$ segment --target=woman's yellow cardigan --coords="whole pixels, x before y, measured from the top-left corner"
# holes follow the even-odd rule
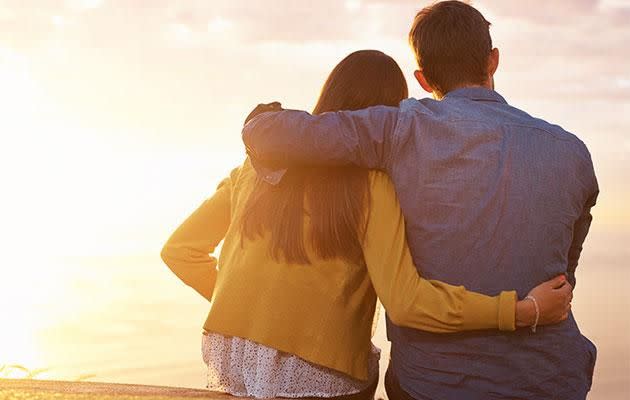
[[[204,329],[224,335],[241,337],[300,357],[310,362],[334,369],[361,380],[367,379],[367,368],[372,326],[377,294],[393,323],[422,330],[445,333],[466,330],[489,329],[514,330],[516,294],[513,290],[491,297],[468,291],[462,286],[453,286],[442,282],[422,279],[414,266],[405,237],[405,225],[392,182],[381,172],[370,172],[370,207],[363,249],[365,265],[354,265],[342,260],[318,260],[307,247],[313,265],[298,265],[279,262],[270,257],[268,237],[241,243],[240,229],[237,222],[255,184],[256,172],[247,160],[220,184],[215,194],[204,202],[172,235],[162,250],[162,259],[179,278],[211,302]],[[224,238],[224,242],[218,262],[210,255]]]

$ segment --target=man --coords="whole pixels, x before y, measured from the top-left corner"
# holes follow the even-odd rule
[[[387,171],[395,184],[407,225],[407,236],[415,263],[424,275],[491,295],[515,287],[521,297],[538,283],[565,272],[573,286],[578,259],[592,219],[590,209],[595,204],[598,188],[590,155],[584,144],[570,133],[511,106],[494,89],[493,76],[499,64],[499,51],[492,47],[488,22],[476,9],[462,2],[443,1],[418,12],[409,36],[420,68],[414,74],[420,85],[435,99],[405,100],[397,107],[375,107],[360,111],[331,113],[315,116],[299,111],[284,111],[260,115],[244,127],[243,138],[252,158],[261,166],[284,167],[297,164],[330,165],[354,165]],[[395,326],[388,320],[388,336],[393,345],[386,383],[390,398],[438,399],[583,399],[590,389],[596,353],[594,345],[581,335],[572,315],[562,324],[508,334],[489,332],[438,335]],[[277,180],[277,172],[267,178]]]

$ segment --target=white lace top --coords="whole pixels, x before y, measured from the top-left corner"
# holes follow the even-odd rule
[[[208,367],[207,386],[209,390],[224,392],[241,397],[271,398],[276,397],[296,398],[301,397],[333,397],[358,393],[366,388],[378,378],[378,364],[381,351],[373,345],[369,363],[369,378],[367,382],[356,380],[340,372],[310,363],[294,355],[284,353],[239,337],[227,337],[214,333],[202,334],[202,346],[203,358]]]

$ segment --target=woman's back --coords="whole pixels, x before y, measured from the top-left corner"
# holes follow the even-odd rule
[[[246,330],[252,340],[365,380],[372,320],[376,302],[376,295],[361,257],[354,264],[343,258],[324,259],[316,254],[308,239],[310,227],[308,209],[303,214],[304,229],[302,239],[311,265],[290,263],[272,256],[271,233],[267,232],[253,240],[243,237],[240,222],[253,189],[256,185],[256,173],[248,159],[241,167],[233,171],[229,180],[222,185],[230,187],[230,225],[226,235],[219,261],[219,271],[210,312],[204,329],[238,337]],[[370,173],[370,192],[385,197],[389,194],[385,185],[388,180],[384,175],[377,178],[375,173]],[[354,356],[350,359],[338,356],[342,349],[350,349]],[[394,197],[389,200],[390,208],[396,205]],[[234,319],[234,310],[239,310],[239,317]],[[367,203],[379,205],[380,201]],[[380,211],[387,213],[387,208]]]
[[[223,335],[241,337],[299,357],[315,364],[333,369],[356,379],[367,380],[371,327],[377,293],[387,311],[389,319],[396,324],[434,332],[450,332],[479,329],[514,329],[515,292],[504,292],[492,298],[444,283],[422,279],[416,271],[406,242],[404,220],[391,180],[381,172],[371,172],[369,176],[370,197],[364,238],[361,242],[365,264],[353,263],[338,258],[328,260],[312,257],[312,265],[290,264],[272,257],[268,235],[242,242],[239,216],[255,184],[256,177],[251,162],[247,161],[219,185],[216,193],[202,204],[173,234],[162,251],[162,258],[177,276],[211,301],[211,308],[203,328]],[[225,237],[218,270],[214,270],[217,261],[209,255]],[[305,213],[304,218],[308,227],[308,218]]]

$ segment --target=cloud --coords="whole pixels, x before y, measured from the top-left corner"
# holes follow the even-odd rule
[[[498,0],[481,0],[475,3],[490,10],[498,16],[506,16],[546,23],[553,22],[561,22],[570,18],[576,15],[582,15],[596,12],[598,7],[598,0],[556,0],[552,1],[544,0],[534,0],[513,2]]]
[[[65,60],[70,66],[84,63],[79,57],[87,59],[89,63],[109,63],[124,70],[126,64],[141,69],[152,69],[165,76],[174,68],[180,68],[180,61],[189,63],[188,69],[197,71],[193,65],[211,61],[207,70],[213,74],[239,74],[241,78],[250,75],[248,68],[272,67],[285,73],[298,69],[320,76],[323,64],[327,68],[347,52],[361,48],[378,48],[392,53],[407,70],[413,69],[411,52],[406,48],[406,36],[413,17],[418,9],[432,2],[413,0],[324,0],[313,2],[288,0],[258,1],[234,0],[161,0],[125,2],[90,0],[49,1],[41,0],[6,0],[0,8],[0,16],[5,32],[4,44],[27,53],[36,54],[39,63],[53,65]],[[560,99],[573,95],[604,98],[627,99],[629,90],[622,84],[630,67],[626,54],[630,53],[630,32],[627,22],[630,17],[630,2],[621,0],[535,0],[528,2],[497,0],[481,0],[473,2],[493,23],[491,30],[495,44],[501,49],[502,59],[497,81],[522,96],[537,97],[543,87],[547,95]]]
[[[66,0],[65,4],[67,8],[74,10],[81,11],[87,10],[96,9],[100,7],[104,4],[104,0]]]

